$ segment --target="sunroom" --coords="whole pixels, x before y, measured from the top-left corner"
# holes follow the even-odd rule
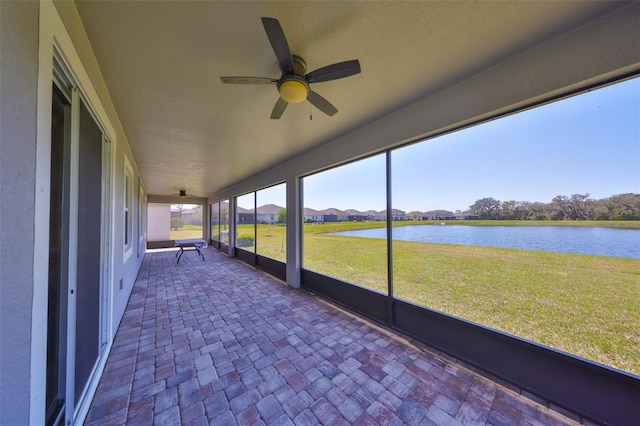
[[[640,5],[636,2],[277,2],[131,2],[44,0],[0,3],[2,42],[1,271],[1,424],[164,423],[484,423],[510,422],[640,424],[640,254],[637,247],[640,218]],[[503,389],[483,417],[465,417],[469,395],[481,394],[479,382]],[[203,240],[202,258],[187,252],[177,264],[174,244],[184,238]],[[137,359],[130,381],[112,389],[114,370],[131,368],[130,359]],[[155,378],[142,393],[134,382],[150,371]],[[176,396],[158,400],[169,382]],[[522,417],[530,405],[545,417]],[[234,335],[238,323],[255,335]],[[240,381],[225,384],[223,378],[235,373]],[[441,393],[425,398],[429,385]]]

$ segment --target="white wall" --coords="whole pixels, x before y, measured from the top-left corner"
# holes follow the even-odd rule
[[[38,54],[38,25],[39,15],[38,4],[34,2],[12,2],[0,1],[0,62],[2,66],[0,84],[0,184],[3,189],[0,193],[0,425],[25,425],[29,423],[30,398],[31,337],[34,282],[34,244],[39,242],[34,228],[36,182],[35,178],[36,150],[36,106]]]
[[[170,224],[171,220],[170,213],[170,205],[166,204],[149,203],[148,206],[148,215],[147,238],[148,241],[165,241],[170,239]]]

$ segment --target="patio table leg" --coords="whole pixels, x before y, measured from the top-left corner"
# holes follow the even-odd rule
[[[201,246],[199,245],[195,245],[195,248],[200,256],[201,256],[203,261],[205,260],[204,256],[200,250]]]

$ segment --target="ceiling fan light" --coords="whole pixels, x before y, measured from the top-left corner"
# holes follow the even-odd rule
[[[293,80],[283,82],[279,87],[279,91],[280,95],[286,102],[294,104],[304,102],[307,98],[308,92],[308,88],[302,82]]]

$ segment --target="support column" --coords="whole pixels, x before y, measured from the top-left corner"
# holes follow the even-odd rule
[[[235,197],[229,197],[229,216],[228,220],[229,230],[228,253],[228,257],[235,257],[235,245],[237,229],[236,224],[237,226],[236,218],[237,220],[236,211],[237,213],[236,205],[236,201]]]
[[[303,230],[302,219],[302,191],[300,179],[297,177],[289,177],[286,182],[286,209],[287,211],[286,224],[286,283],[290,286],[296,288],[300,288],[300,277],[302,254],[302,234]]]

